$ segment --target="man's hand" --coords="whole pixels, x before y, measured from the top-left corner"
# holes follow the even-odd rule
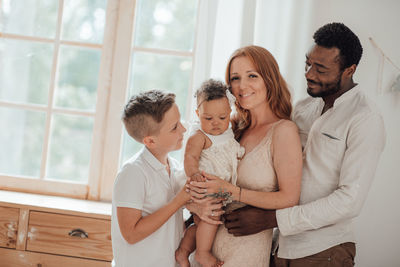
[[[264,230],[273,228],[277,227],[276,214],[275,210],[267,210],[250,206],[245,206],[233,211],[228,214],[224,214],[223,216],[225,220],[225,226],[228,230],[229,233],[235,236],[242,236],[254,234],[260,232]]]

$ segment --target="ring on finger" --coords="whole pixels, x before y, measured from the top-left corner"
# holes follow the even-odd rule
[[[212,210],[211,215],[212,216],[216,216],[214,214],[214,210]]]

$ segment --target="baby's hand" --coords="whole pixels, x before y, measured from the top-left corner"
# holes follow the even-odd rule
[[[206,180],[204,176],[199,172],[198,172],[194,174],[190,177],[190,181],[200,182],[204,182]]]

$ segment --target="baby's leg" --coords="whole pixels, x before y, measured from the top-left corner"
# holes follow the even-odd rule
[[[196,250],[195,259],[204,267],[210,267],[221,266],[222,262],[212,255],[211,250],[218,227],[218,225],[214,225],[203,221],[200,221],[197,228],[196,237]]]
[[[195,250],[196,246],[196,232],[197,226],[195,225],[191,225],[190,227],[186,229],[186,230],[179,246],[175,253],[175,258],[181,267],[190,267],[190,264],[188,258],[191,253]]]

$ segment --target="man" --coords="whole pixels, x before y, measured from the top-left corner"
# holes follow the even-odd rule
[[[300,205],[276,211],[264,210],[247,206],[225,216],[225,225],[233,235],[247,235],[277,226],[280,231],[277,254],[275,258],[275,266],[325,266],[329,261],[331,266],[353,266],[355,254],[355,238],[351,222],[360,212],[373,179],[379,159],[385,143],[385,132],[382,118],[374,106],[362,92],[362,88],[352,80],[362,54],[362,47],[358,38],[348,27],[341,23],[330,23],[317,30],[313,36],[315,43],[306,55],[305,75],[308,87],[307,91],[310,96],[297,104],[293,114],[293,119],[299,128],[304,155]]]

